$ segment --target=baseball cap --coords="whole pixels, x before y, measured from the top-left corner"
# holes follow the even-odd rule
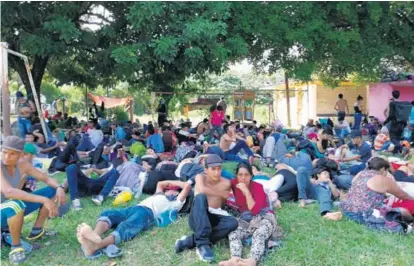
[[[353,139],[353,138],[362,137],[362,133],[361,130],[355,130],[350,133],[350,137]]]
[[[37,153],[37,151],[35,145],[32,143],[26,143],[24,146],[23,152],[26,153],[34,155],[38,154]]]
[[[308,139],[310,140],[314,139],[318,140],[318,135],[315,133],[309,133],[307,136]]]
[[[223,161],[220,156],[219,156],[215,154],[209,154],[205,161],[206,167],[212,167],[221,166],[223,163]]]
[[[3,143],[3,148],[4,148],[16,151],[21,152],[24,150],[25,141],[22,139],[16,136],[8,136],[4,138]]]

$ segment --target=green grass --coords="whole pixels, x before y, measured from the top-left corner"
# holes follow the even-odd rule
[[[317,206],[312,204],[305,209],[298,208],[296,203],[285,204],[278,212],[279,222],[287,235],[280,249],[269,254],[262,265],[283,265],[287,266],[312,265],[413,265],[414,259],[414,235],[408,236],[401,236],[374,232],[370,231],[359,225],[344,219],[338,222],[326,221],[319,216]],[[85,222],[93,226],[100,212],[106,208],[111,208],[112,199],[108,199],[102,207],[95,207],[88,197],[81,200],[85,210],[78,212],[70,211],[65,217],[49,220],[46,227],[60,232],[58,236],[53,238],[46,237],[38,241],[43,248],[32,253],[25,265],[112,265],[149,265],[153,266],[164,265],[180,265],[184,266],[193,265],[209,265],[199,261],[195,251],[187,251],[182,254],[175,254],[173,246],[176,239],[190,232],[186,216],[167,228],[154,228],[140,235],[131,241],[121,244],[125,252],[122,258],[111,260],[105,257],[92,261],[84,259],[77,242],[75,232],[78,224]],[[230,257],[228,245],[224,240],[213,248],[216,254],[216,263]],[[32,215],[26,218],[23,235],[27,236],[36,216]],[[9,265],[8,257],[9,248],[1,248],[1,265]],[[58,179],[62,180],[64,175],[55,175]],[[244,255],[249,255],[246,247]],[[135,201],[130,204],[135,204],[139,201]],[[235,168],[231,166],[225,168]]]

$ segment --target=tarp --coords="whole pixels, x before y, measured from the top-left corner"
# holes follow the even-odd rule
[[[124,106],[129,105],[132,100],[132,97],[120,98],[113,98],[95,95],[91,93],[88,92],[88,97],[99,106],[104,102],[104,104],[105,108],[113,108],[119,106]]]

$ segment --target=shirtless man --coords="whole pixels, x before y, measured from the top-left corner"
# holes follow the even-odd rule
[[[249,163],[253,163],[254,159],[254,155],[253,153],[248,146],[246,140],[236,134],[235,127],[236,126],[228,124],[224,126],[224,130],[225,134],[221,137],[219,146],[223,151],[225,155],[225,159],[228,160],[235,160],[236,157],[240,150],[244,150],[249,157]]]
[[[345,117],[345,114],[349,114],[349,109],[348,105],[347,100],[343,99],[343,94],[339,94],[338,97],[339,98],[334,107],[334,108],[337,112],[338,116],[338,118],[343,117]],[[346,113],[345,111],[346,109]]]
[[[194,233],[189,236],[184,236],[175,242],[175,249],[178,254],[186,249],[192,249],[196,247],[196,251],[202,261],[210,262],[214,260],[214,254],[211,248],[211,245],[226,237],[237,228],[238,224],[237,220],[220,208],[228,197],[231,189],[231,182],[221,176],[222,164],[222,160],[218,155],[210,154],[205,161],[205,173],[197,175],[195,179],[195,197],[192,204],[191,212],[189,218],[189,226]]]
[[[9,255],[9,259],[12,264],[18,264],[24,262],[27,258],[25,249],[23,247],[20,239],[25,216],[39,209],[37,218],[31,231],[27,239],[31,240],[35,240],[43,236],[45,232],[43,228],[44,223],[48,217],[58,215],[57,200],[60,204],[64,204],[66,200],[65,193],[63,189],[56,180],[49,177],[44,173],[32,166],[32,164],[22,159],[25,141],[15,136],[9,136],[4,138],[2,150],[1,171],[1,205],[1,221],[0,226],[3,228],[8,226],[10,233],[12,249]],[[28,176],[30,176],[39,181],[42,181],[49,186],[35,191],[32,193],[28,193],[22,190]]]

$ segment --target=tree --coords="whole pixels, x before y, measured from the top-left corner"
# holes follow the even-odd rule
[[[84,26],[92,24],[99,24],[103,26],[110,23],[106,17],[96,12],[96,6],[91,2],[44,2],[6,2],[2,3],[1,14],[1,32],[3,40],[9,44],[9,48],[16,51],[27,55],[31,64],[31,73],[33,77],[34,85],[38,95],[40,95],[40,87],[44,73],[50,61],[65,59],[63,62],[70,66],[69,58],[76,62],[75,56],[80,49],[90,46],[98,47],[103,38],[100,31],[96,34],[89,28]],[[9,54],[10,66],[19,74],[26,89],[28,95],[32,95],[32,91],[23,61]],[[98,18],[99,22],[95,22]],[[75,76],[74,80],[78,80]]]
[[[238,14],[242,17],[244,22],[239,24],[243,29],[243,33],[255,36],[255,42],[249,42],[249,58],[257,68],[271,72],[281,69],[288,71],[291,77],[305,81],[312,79],[312,75],[316,74],[328,83],[334,85],[352,75],[360,76],[370,80],[379,80],[384,68],[391,66],[404,66],[414,67],[414,54],[411,43],[414,38],[414,23],[413,2],[267,2],[256,3],[250,2],[239,6]]]
[[[155,91],[165,91],[170,92],[182,87],[186,77],[193,76],[201,79],[207,72],[214,73],[221,73],[226,67],[228,63],[244,58],[248,53],[246,41],[236,32],[230,30],[228,24],[232,18],[234,4],[227,2],[136,2],[130,8],[126,14],[128,24],[123,36],[120,36],[119,45],[112,51],[112,56],[115,60],[118,77],[123,80],[127,80],[131,83],[146,82]]]

